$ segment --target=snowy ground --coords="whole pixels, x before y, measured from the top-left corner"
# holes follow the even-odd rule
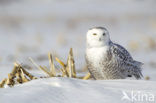
[[[154,101],[156,95],[156,82],[148,81],[142,81],[132,80],[134,81],[128,80],[107,80],[95,81],[87,80],[89,81],[83,80],[72,79],[66,78],[52,78],[48,79],[44,79],[36,80],[26,83],[22,85],[18,85],[13,88],[10,88],[0,89],[0,103],[52,103],[132,103],[132,99],[135,103],[155,103]],[[122,99],[125,95],[126,93],[129,98],[131,99]],[[147,98],[143,97],[143,99],[138,99],[146,95],[147,95]],[[135,95],[135,97],[131,96]],[[150,99],[150,98],[154,98],[154,99]],[[155,96],[153,97],[150,96]]]
[[[0,0],[0,81],[12,70],[14,61],[18,61],[25,64],[32,66],[27,57],[32,57],[39,65],[48,65],[47,52],[51,52],[60,58],[65,62],[66,61],[70,46],[73,47],[76,65],[76,69],[82,69],[85,65],[84,53],[85,51],[85,35],[88,29],[89,28],[95,26],[105,26],[110,31],[111,39],[127,48],[135,59],[144,63],[143,72],[144,76],[149,76],[151,80],[147,81],[124,80],[102,81],[87,81],[70,79],[56,78],[32,81],[23,85],[19,85],[13,88],[0,89],[0,103],[12,103],[12,101],[19,103],[30,102],[34,103],[34,101],[40,102],[50,103],[54,101],[58,103],[65,101],[65,103],[78,103],[82,101],[92,103],[99,103],[107,100],[111,103],[121,103],[122,91],[123,89],[129,93],[133,90],[138,90],[150,92],[155,95],[156,88],[154,87],[156,84],[156,5],[156,0],[83,0],[74,1],[70,0],[21,0]],[[43,74],[39,71],[31,69],[28,71],[36,75]],[[16,96],[22,96],[20,98]]]

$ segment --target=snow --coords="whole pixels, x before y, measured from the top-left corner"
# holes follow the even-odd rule
[[[120,100],[123,96],[123,91],[130,95],[131,91],[138,91],[145,92],[145,93],[149,92],[154,95],[156,95],[156,82],[152,81],[147,81],[139,80],[141,81],[135,80],[96,80],[98,81],[90,80],[81,80],[77,79],[61,78],[50,78],[46,79],[42,79],[34,80],[24,84],[20,85],[16,85],[15,87],[11,88],[0,89],[0,103],[131,103],[131,101],[127,100]],[[146,103],[146,101],[142,102],[140,103]]]

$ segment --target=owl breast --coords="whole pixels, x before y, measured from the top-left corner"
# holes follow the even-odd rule
[[[88,69],[93,77],[96,79],[105,79],[105,75],[103,73],[104,66],[103,62],[106,61],[107,61],[108,57],[107,55],[108,53],[108,49],[110,48],[105,47],[102,47],[98,48],[88,48],[86,51],[86,60]]]
[[[86,60],[88,69],[94,79],[102,80],[105,79],[124,79],[125,77],[119,69],[121,67],[118,67],[117,60],[118,59],[115,59],[111,53],[112,52],[108,49],[110,48],[104,47],[100,47],[102,48],[90,48],[86,50]]]

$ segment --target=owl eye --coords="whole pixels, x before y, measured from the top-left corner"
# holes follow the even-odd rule
[[[94,36],[98,34],[94,33],[93,33]]]
[[[105,34],[107,33],[103,33],[103,36],[107,35]]]

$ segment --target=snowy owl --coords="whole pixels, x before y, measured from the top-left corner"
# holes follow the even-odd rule
[[[125,79],[126,77],[130,77],[134,76],[137,79],[141,79],[142,75],[141,71],[143,63],[139,62],[134,60],[126,49],[120,45],[112,42],[110,39],[109,33],[106,28],[102,27],[95,27],[88,30],[86,38],[87,38],[86,58],[87,67],[93,78],[98,80],[98,79],[102,80],[103,79]]]

